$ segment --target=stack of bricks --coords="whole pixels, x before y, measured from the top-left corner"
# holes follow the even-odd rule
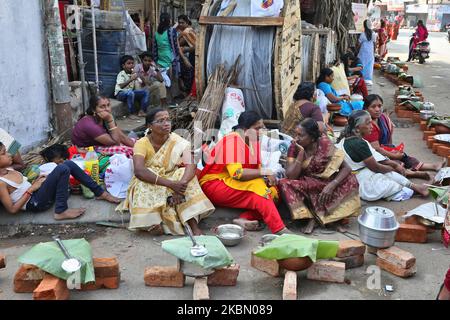
[[[0,255],[0,269],[5,268],[6,266],[6,257],[4,255]]]
[[[85,291],[101,289],[101,288],[112,289],[118,289],[120,282],[120,275],[119,264],[117,258],[113,257],[114,258],[93,258],[93,262],[95,275],[95,282],[86,283],[81,285],[81,290]]]
[[[402,242],[422,243],[426,243],[427,241],[427,236],[428,232],[427,227],[424,226],[419,224],[414,224],[402,223],[404,224],[400,224],[399,228],[397,231],[395,241]]]
[[[345,263],[345,268],[348,269],[359,267],[364,264],[364,255],[366,250],[366,246],[362,242],[355,240],[345,240],[343,241],[339,241],[339,249],[335,259],[333,260]]]
[[[279,265],[277,260],[273,260],[265,259],[258,257],[252,251],[251,258],[251,266],[256,269],[264,272],[274,277],[278,277],[283,275],[284,274],[284,270]]]
[[[33,265],[23,264],[19,268],[14,277],[14,291],[17,293],[33,293],[33,298],[37,300],[64,300],[69,299],[69,290],[67,287],[67,281],[55,277]],[[95,282],[85,284],[81,284],[80,290],[94,290],[102,288],[115,289],[119,287],[120,277],[119,265],[116,258],[93,258],[95,277]]]
[[[194,300],[209,300],[209,290],[208,286],[236,286],[240,268],[239,264],[234,264],[226,267],[215,269],[214,272],[206,277],[196,277],[194,282],[193,297]],[[181,264],[178,262],[177,266],[154,266],[145,268],[144,279],[145,285],[153,287],[174,287],[179,288],[184,287],[186,275],[180,269]]]
[[[411,253],[394,246],[386,249],[381,249],[377,250],[377,256],[376,265],[382,269],[400,277],[405,278],[413,276],[417,272],[416,263],[416,259]]]

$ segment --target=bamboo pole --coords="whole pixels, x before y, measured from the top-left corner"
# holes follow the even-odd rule
[[[58,2],[57,0],[44,0],[45,10],[45,20],[46,33],[48,44],[52,93],[56,122],[56,129],[59,134],[67,131],[65,130],[72,128],[72,110],[70,104],[70,91],[68,81],[67,68],[65,59],[64,40],[62,32],[62,28]]]
[[[97,53],[96,34],[96,29],[95,14],[94,1],[91,1],[91,10],[92,20],[93,40],[94,62],[95,73],[95,77],[96,91],[98,94],[99,90],[99,82],[98,63]]]
[[[85,74],[84,69],[85,71],[85,65],[83,56],[83,52],[81,34],[81,28],[80,23],[78,19],[78,15],[77,14],[76,31],[77,35],[78,55],[78,61],[80,78],[81,82],[82,98],[82,108],[83,113],[86,111],[88,102],[88,98],[86,85]],[[77,0],[74,0],[74,6],[78,6]]]

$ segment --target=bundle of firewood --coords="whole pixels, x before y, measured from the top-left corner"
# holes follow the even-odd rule
[[[225,90],[230,84],[234,84],[237,78],[240,55],[231,67],[228,72],[223,64],[217,65],[215,70],[208,79],[208,84],[201,100],[194,118],[189,127],[191,131],[191,141],[195,141],[194,150],[200,148],[202,142],[210,140],[211,136],[210,130],[213,129],[218,118],[225,96]]]

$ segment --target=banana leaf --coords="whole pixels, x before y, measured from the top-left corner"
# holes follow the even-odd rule
[[[218,238],[214,236],[196,236],[195,239],[197,243],[205,246],[208,251],[207,255],[200,257],[195,257],[191,255],[190,250],[193,244],[189,237],[184,237],[170,240],[162,241],[162,250],[184,261],[192,263],[202,267],[202,268],[207,269],[219,268],[231,265],[234,261],[233,258],[229,252]]]
[[[259,249],[255,253],[256,256],[266,259],[277,259],[275,260],[290,258],[303,257],[307,256],[314,262],[319,259],[323,259],[334,258],[337,253],[339,245],[338,241],[328,241],[305,238],[301,236],[284,234],[270,242],[269,244]]]
[[[61,265],[66,258],[56,242],[52,241],[53,242],[40,243],[34,246],[18,258],[18,261],[23,264],[29,264],[34,265],[43,270],[61,279],[67,280],[71,275],[62,269]],[[89,243],[84,239],[72,239],[70,240],[62,240],[70,255],[80,261],[82,265],[79,275],[79,279],[81,283],[93,282],[95,279],[91,247]]]
[[[431,195],[434,199],[438,199],[438,198],[442,199],[440,202],[445,205],[447,205],[449,200],[448,193],[446,195],[447,189],[445,188],[430,188],[429,190]]]

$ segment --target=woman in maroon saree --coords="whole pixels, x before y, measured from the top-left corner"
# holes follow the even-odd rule
[[[309,118],[301,122],[296,129],[297,136],[290,146],[288,153],[288,162],[286,172],[287,179],[280,180],[279,187],[293,219],[311,219],[307,228],[307,233],[312,232],[314,222],[318,222],[322,226],[350,216],[359,215],[361,207],[359,193],[359,185],[349,166],[345,163],[343,150],[337,149],[329,138],[321,135],[317,122]]]

